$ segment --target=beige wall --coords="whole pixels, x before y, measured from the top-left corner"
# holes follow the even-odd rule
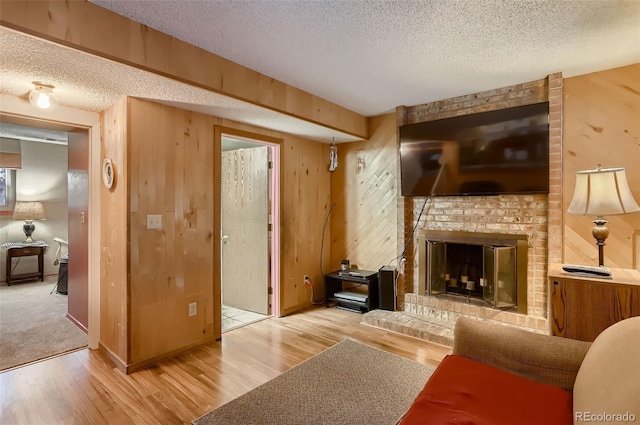
[[[45,211],[46,220],[34,222],[36,229],[33,234],[34,240],[41,240],[50,245],[44,256],[44,275],[58,275],[58,266],[54,264],[58,244],[52,240],[56,237],[67,239],[68,230],[67,215],[67,146],[29,141],[21,141],[22,163],[22,168],[15,171],[15,198],[20,201],[42,201]],[[25,237],[23,230],[24,221],[14,221],[10,213],[0,215],[0,243],[24,241]],[[13,262],[15,274],[37,271],[37,256],[21,258],[19,262],[14,258]],[[6,257],[3,249],[0,254],[0,281],[5,281],[5,271]],[[65,248],[62,254],[67,253]]]
[[[605,167],[625,167],[629,184],[636,201],[640,201],[640,64],[628,66],[565,79],[564,104],[563,198],[564,224],[564,262],[598,266],[598,251],[591,233],[594,217],[576,216],[565,213],[573,196],[576,171],[596,168],[597,163]],[[606,267],[634,268],[633,260],[639,248],[636,244],[634,256],[634,239],[640,231],[640,213],[605,217],[609,222],[608,227],[610,231],[604,250]]]

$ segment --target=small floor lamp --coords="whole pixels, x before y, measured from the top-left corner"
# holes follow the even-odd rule
[[[604,249],[605,241],[609,234],[609,230],[606,226],[607,221],[602,217],[608,215],[617,215],[631,213],[640,211],[640,207],[635,200],[629,187],[624,168],[615,168],[603,169],[599,163],[595,170],[578,171],[576,175],[576,182],[573,197],[567,213],[579,215],[591,215],[597,218],[592,221],[595,225],[592,232],[599,250],[599,266],[604,266]]]
[[[35,229],[34,220],[44,220],[45,218],[44,210],[42,202],[23,202],[19,201],[15,203],[13,215],[13,220],[24,220],[25,222],[23,229],[26,236],[25,242],[33,242],[31,236]]]

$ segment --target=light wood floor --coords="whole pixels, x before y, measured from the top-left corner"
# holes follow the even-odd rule
[[[225,333],[221,341],[193,350],[176,358],[162,362],[148,369],[126,376],[116,369],[96,351],[83,350],[23,367],[0,374],[0,423],[4,425],[15,424],[111,424],[189,424],[192,420],[266,382],[345,338],[349,338],[426,364],[437,365],[450,350],[430,343],[360,324],[361,315],[336,309],[322,307],[283,318],[272,318]]]

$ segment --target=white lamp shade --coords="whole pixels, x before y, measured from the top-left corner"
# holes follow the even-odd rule
[[[600,216],[626,214],[640,211],[640,207],[635,200],[629,187],[624,168],[617,168],[603,169],[599,167],[595,170],[577,171],[574,195],[568,210],[570,214]]]
[[[20,202],[16,202],[13,214],[13,220],[42,220],[46,219],[42,202],[22,202],[18,201]]]

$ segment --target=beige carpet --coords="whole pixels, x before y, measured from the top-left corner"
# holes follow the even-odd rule
[[[193,421],[193,425],[304,425],[325,424],[338,425],[343,424],[394,425],[409,407],[432,373],[434,368],[349,340],[344,340],[259,387],[207,414]]]
[[[9,286],[4,285],[0,286],[0,371],[86,346],[88,341],[86,334],[66,318],[67,308],[67,296],[55,293],[49,294],[55,284],[55,279],[48,279],[43,282],[20,283]]]

